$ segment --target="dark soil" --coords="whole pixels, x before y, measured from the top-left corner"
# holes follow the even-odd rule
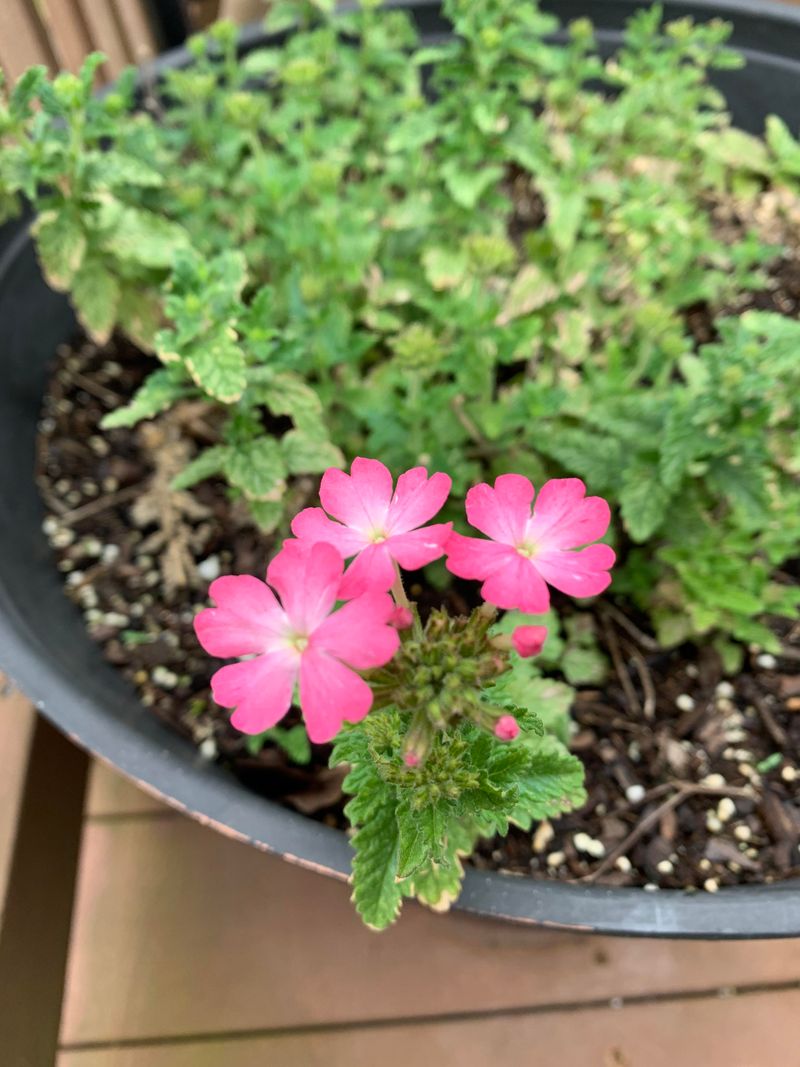
[[[525,833],[514,829],[507,838],[481,843],[472,863],[522,874],[607,884],[716,889],[721,885],[772,881],[800,873],[800,626],[775,621],[785,652],[780,658],[750,654],[744,672],[733,682],[726,681],[716,653],[689,645],[665,654],[638,626],[628,605],[612,598],[596,607],[597,637],[615,667],[605,689],[581,689],[573,713],[578,728],[571,745],[586,764],[589,799],[583,809]],[[190,494],[167,493],[165,485],[197,447],[216,437],[206,405],[186,403],[170,414],[134,430],[98,431],[101,416],[127,400],[152,364],[125,341],[114,341],[101,350],[83,340],[60,351],[41,422],[39,482],[50,513],[45,525],[70,597],[80,606],[90,633],[155,714],[194,742],[207,759],[222,759],[248,787],[334,825],[343,825],[342,772],[327,769],[327,748],[316,747],[310,767],[298,767],[273,745],[251,750],[210,697],[209,678],[218,665],[200,650],[191,627],[195,610],[204,605],[208,583],[219,573],[263,573],[275,543],[252,525],[245,510],[230,502],[224,484],[208,480]],[[411,594],[430,608],[442,596],[412,581]],[[314,494],[316,485],[302,482],[293,487],[299,508]],[[456,587],[446,595],[450,610],[467,611],[469,605]]]

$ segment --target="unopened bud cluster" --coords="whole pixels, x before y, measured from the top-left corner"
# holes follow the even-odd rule
[[[493,732],[501,718],[508,717],[503,709],[494,707],[481,698],[482,690],[510,667],[508,653],[491,645],[488,632],[497,614],[484,605],[467,617],[452,617],[442,610],[432,612],[420,636],[408,636],[391,662],[370,677],[377,707],[392,705],[412,715],[403,750],[406,765],[411,768],[418,766],[426,756],[436,733],[445,729],[459,719],[467,719]]]

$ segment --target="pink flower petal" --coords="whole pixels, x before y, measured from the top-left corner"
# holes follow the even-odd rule
[[[497,477],[493,488],[484,483],[478,485],[469,490],[466,499],[466,512],[470,524],[500,543],[515,545],[523,541],[527,525],[531,515],[531,505],[534,495],[533,485],[527,478],[516,474],[508,474]]]
[[[327,470],[323,476],[320,488],[320,500],[326,512],[347,525],[356,529],[368,531],[382,528],[385,524],[392,493],[392,477],[385,465],[376,460],[359,457],[352,462],[350,475],[334,468]]]
[[[214,700],[223,707],[236,709],[231,721],[236,728],[247,734],[259,733],[275,725],[289,711],[300,658],[287,650],[267,654],[242,662],[224,666],[212,676],[211,683]]]
[[[349,600],[369,591],[387,592],[395,582],[396,574],[387,541],[380,544],[372,544],[359,553],[346,571],[339,587],[338,598]]]
[[[382,592],[367,592],[355,599],[350,601],[327,618],[311,635],[309,648],[317,652],[326,653],[360,670],[381,666],[388,662],[399,648],[400,640],[396,629],[389,624],[395,606],[391,596]]]
[[[537,655],[541,652],[548,634],[548,627],[535,625],[517,626],[512,633],[512,642],[515,649],[522,658],[529,658]]]
[[[452,484],[452,479],[444,473],[435,473],[429,479],[425,467],[418,467],[401,474],[397,481],[396,489],[388,510],[388,531],[393,534],[401,534],[415,529],[430,521],[441,509],[448,497]]]
[[[285,614],[273,593],[264,582],[250,575],[223,576],[212,583],[209,592],[219,607],[206,609],[194,619],[194,627],[200,644],[209,654],[225,658],[261,652],[268,647],[271,638],[285,630],[287,623]]]
[[[546,549],[573,548],[587,544],[604,536],[610,521],[610,509],[606,501],[599,497],[585,497],[585,485],[579,478],[552,479],[543,485],[536,499],[532,520],[528,525],[527,538]]]
[[[588,597],[597,595],[602,592],[610,585],[611,577],[608,571],[615,563],[615,553],[608,545],[599,544],[589,546],[578,551],[555,551],[536,556],[533,563],[540,575],[555,588],[569,595],[579,597]]]
[[[369,543],[363,534],[330,519],[321,508],[307,508],[300,512],[291,523],[292,532],[299,540],[315,543],[321,542],[333,545],[345,559],[354,555]]]
[[[292,627],[300,633],[310,634],[330,612],[336,602],[344,564],[341,553],[330,544],[287,540],[280,552],[269,565],[267,573],[268,582],[277,590]]]
[[[530,560],[515,552],[507,558],[505,565],[494,571],[488,576],[481,589],[481,594],[486,601],[506,610],[517,609],[530,614],[541,614],[549,609],[550,597],[547,585]]]
[[[309,738],[313,743],[324,743],[334,739],[344,721],[357,722],[364,718],[372,706],[373,695],[369,685],[350,669],[335,659],[310,648],[303,653],[300,671],[300,700]]]
[[[386,543],[391,555],[404,569],[415,570],[439,558],[444,554],[446,545],[452,532],[452,522],[427,526],[409,532],[390,536]]]
[[[453,532],[448,539],[445,549],[447,555],[446,564],[448,571],[459,577],[469,579],[484,580],[494,571],[503,566],[510,560],[518,557],[517,551],[508,545],[477,538],[468,537]]]

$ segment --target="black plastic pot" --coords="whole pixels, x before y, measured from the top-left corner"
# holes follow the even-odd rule
[[[87,635],[78,609],[68,601],[41,527],[45,512],[33,479],[36,429],[48,367],[57,345],[70,337],[76,325],[66,298],[51,291],[42,280],[25,224],[15,223],[0,231],[0,654],[0,663],[50,720],[75,741],[173,805],[235,837],[320,872],[345,879],[350,867],[350,850],[345,835],[249,793],[224,769],[201,761],[193,747],[161,725],[110,666]],[[708,938],[752,938],[800,935],[800,882],[725,889],[714,895],[559,884],[469,870],[458,907],[484,915],[544,926],[630,935]],[[748,56],[747,69],[720,77],[738,125],[759,132],[769,111],[778,113],[794,127],[800,122],[800,12],[757,0],[697,0],[665,4],[669,16],[724,17],[735,24],[734,44]],[[566,19],[589,15],[598,27],[605,47],[613,48],[625,19],[640,5],[631,0],[551,0],[543,5]],[[413,12],[428,43],[449,32],[436,2],[416,1],[397,5]],[[257,47],[265,38],[256,30],[247,30],[241,41],[245,51]],[[177,50],[158,61],[165,67],[188,63],[188,54]]]

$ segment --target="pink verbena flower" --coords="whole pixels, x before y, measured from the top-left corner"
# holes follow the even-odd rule
[[[506,474],[497,478],[494,487],[481,483],[470,490],[465,498],[468,521],[492,540],[484,540],[453,533],[447,545],[447,568],[459,577],[483,581],[482,594],[485,600],[503,609],[519,609],[527,613],[538,614],[548,611],[550,600],[548,585],[575,597],[588,597],[601,593],[611,582],[609,570],[615,561],[615,552],[606,544],[588,544],[605,535],[610,519],[609,505],[601,497],[585,497],[585,483],[575,478],[549,480],[541,487],[535,507],[531,511],[535,490],[529,479],[517,474]]]
[[[348,599],[370,589],[389,590],[395,579],[395,562],[405,569],[417,569],[442,556],[452,529],[452,523],[423,526],[441,509],[450,491],[451,478],[441,472],[428,477],[425,467],[416,467],[399,476],[394,493],[391,474],[384,464],[376,460],[358,457],[353,461],[350,475],[335,468],[326,471],[321,482],[320,497],[323,508],[308,508],[298,514],[291,524],[292,531],[302,542],[327,542],[336,547],[345,559],[356,557],[344,576],[340,596]]]
[[[548,627],[535,625],[517,626],[512,633],[512,644],[517,653],[523,658],[530,658],[540,654],[544,646],[548,633]]]
[[[203,610],[195,619],[195,629],[201,645],[210,654],[221,657],[254,656],[247,660],[220,668],[212,678],[213,699],[223,707],[236,708],[231,721],[236,728],[247,734],[259,733],[276,724],[288,711],[299,679],[299,699],[310,740],[320,743],[332,740],[345,721],[358,722],[369,712],[373,698],[369,685],[351,669],[360,670],[381,666],[390,660],[399,646],[399,633],[389,623],[394,611],[393,600],[384,592],[369,591],[333,612],[345,564],[339,551],[329,544],[307,545],[290,540],[268,566],[267,583],[248,575],[221,577],[212,583],[209,593],[219,606]],[[279,602],[269,585],[280,595]]]

